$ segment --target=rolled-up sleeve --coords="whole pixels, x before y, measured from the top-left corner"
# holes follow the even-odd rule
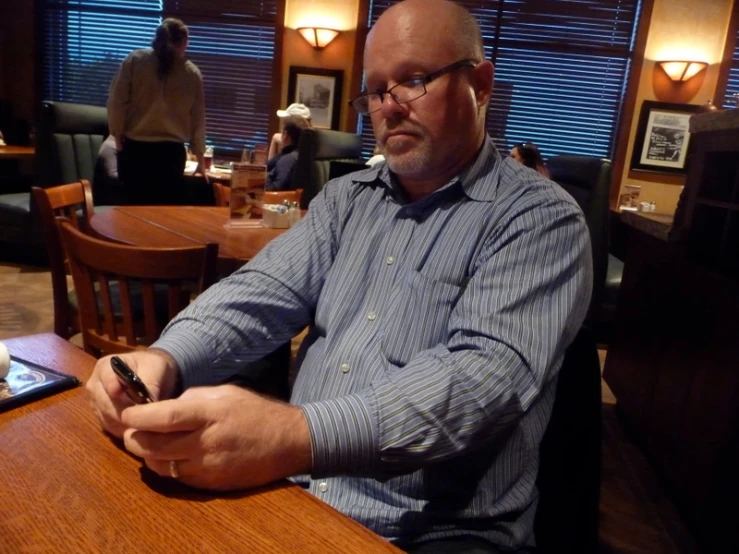
[[[126,119],[131,101],[131,97],[133,76],[133,56],[129,55],[121,64],[110,86],[107,107],[109,133],[115,136],[122,136],[125,131]]]
[[[192,151],[195,155],[202,155],[205,151],[206,125],[204,88],[202,75],[199,70],[196,73],[195,96],[191,112],[192,131],[192,135],[190,147]]]

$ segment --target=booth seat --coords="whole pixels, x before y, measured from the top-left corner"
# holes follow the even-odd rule
[[[101,107],[61,102],[45,101],[41,104],[34,162],[34,185],[44,188],[84,180],[92,181],[99,148],[108,133],[106,108]],[[0,260],[23,260],[34,261],[45,258],[42,228],[29,191],[9,194],[0,194]]]

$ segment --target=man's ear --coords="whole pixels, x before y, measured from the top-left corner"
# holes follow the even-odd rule
[[[493,91],[494,75],[494,66],[490,61],[484,60],[472,69],[473,79],[473,83],[475,90],[475,94],[479,108],[488,103]]]

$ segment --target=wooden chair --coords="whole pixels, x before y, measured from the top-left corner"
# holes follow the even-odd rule
[[[231,191],[230,187],[224,185],[216,181],[212,181],[213,193],[216,206],[227,207],[230,205],[230,201]]]
[[[264,204],[282,204],[283,201],[297,202],[300,204],[303,192],[302,188],[297,190],[275,191],[265,191],[264,196]]]
[[[144,248],[106,242],[80,232],[70,221],[62,219],[59,227],[63,245],[66,250],[79,302],[80,324],[85,351],[97,356],[106,354],[127,352],[148,346],[158,338],[165,324],[190,303],[193,294],[199,294],[215,281],[218,244],[181,248]],[[110,289],[112,280],[117,283],[119,302],[116,306]],[[166,295],[162,296],[157,291],[166,287]],[[140,306],[132,299],[140,294]],[[165,298],[166,307],[156,301]]]
[[[89,181],[83,179],[79,182],[47,188],[32,187],[32,193],[38,209],[44,235],[51,273],[54,311],[54,333],[66,339],[80,330],[79,319],[74,292],[68,289],[67,282],[68,268],[59,233],[56,216],[66,216],[76,228],[86,232],[89,230],[89,219],[93,213],[92,189]]]

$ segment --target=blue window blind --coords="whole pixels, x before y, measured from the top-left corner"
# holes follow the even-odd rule
[[[724,107],[729,108],[734,108],[739,107],[739,31],[738,29],[737,34],[730,71],[727,84],[726,98]]]
[[[531,141],[537,144],[545,157],[563,153],[610,157],[627,82],[641,0],[457,0],[476,17],[483,35],[486,57],[495,64],[495,86],[487,117],[488,130],[500,149],[506,153],[516,142]],[[371,153],[374,143],[369,117],[362,116],[359,124],[366,151]],[[368,25],[373,24],[384,10],[396,2],[388,0],[371,0]]]
[[[44,94],[47,99],[104,106],[107,100],[109,85],[122,60],[134,49],[149,47],[157,27],[165,16],[179,17],[189,26],[190,36],[187,57],[200,68],[204,79],[208,143],[223,148],[239,149],[266,143],[272,85],[274,48],[278,6],[283,0],[130,0],[43,0],[43,68]]]

